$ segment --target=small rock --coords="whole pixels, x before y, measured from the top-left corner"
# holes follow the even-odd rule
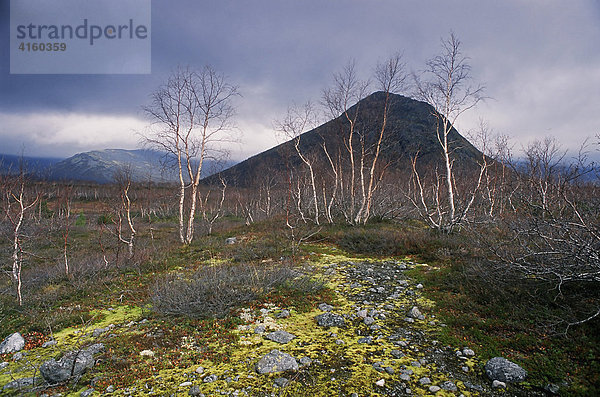
[[[296,338],[296,336],[292,334],[282,330],[279,330],[266,334],[266,338],[270,340],[281,344],[285,344],[288,343],[295,338]]]
[[[151,350],[142,350],[139,354],[144,357],[154,357],[155,353]]]
[[[18,351],[20,352],[16,352],[13,356],[12,359],[13,361],[17,361],[21,360],[24,356],[22,352]]]
[[[395,370],[391,367],[385,367],[385,371],[389,374],[394,374],[395,372]]]
[[[198,374],[202,374],[203,373],[205,369],[201,366],[200,366],[194,371]]]
[[[10,335],[3,340],[0,344],[0,354],[6,354],[10,353],[17,352],[23,349],[25,345],[25,341],[23,337],[17,332]]]
[[[369,337],[367,337],[359,338],[358,341],[359,344],[371,344],[373,339],[370,335]]]
[[[342,345],[346,343],[343,341],[344,340],[338,339],[334,342],[338,345]]]
[[[237,238],[235,237],[230,237],[225,240],[225,244],[230,245],[235,244],[237,242]]]
[[[44,348],[46,348],[51,347],[56,345],[58,343],[53,339],[48,341],[47,341],[43,343],[41,347]]]
[[[265,325],[257,325],[259,326],[255,327],[254,332],[256,334],[262,334],[264,333],[266,329]]]
[[[24,387],[30,386],[42,383],[42,379],[41,378],[27,377],[29,378],[25,378],[17,379],[8,383],[4,385],[2,390],[13,389],[20,389]]]
[[[362,318],[366,318],[368,315],[368,311],[366,309],[362,309],[362,310],[357,311],[357,316],[361,317]]]
[[[448,391],[455,392],[458,390],[457,386],[451,381],[445,381],[439,386],[443,389]]]
[[[519,365],[501,357],[494,357],[485,364],[485,370],[488,377],[492,380],[498,380],[505,383],[522,382],[527,376],[527,372],[521,367]]]
[[[105,392],[106,391],[107,393],[111,393],[114,392],[115,389],[114,386],[110,385],[106,388]]]
[[[415,319],[423,320],[425,318],[424,316],[416,306],[413,306],[409,312],[408,315],[408,317]]]
[[[0,365],[0,370],[1,370],[7,367],[7,365],[8,367],[10,363],[8,362],[1,362]]]
[[[272,373],[277,372],[281,372],[291,370],[297,371],[299,368],[298,364],[294,358],[290,355],[286,353],[283,353],[275,349],[261,358],[256,365],[256,371],[260,374]]]
[[[283,309],[277,316],[277,318],[286,318],[290,317],[290,311],[286,309]]]
[[[464,348],[462,352],[465,356],[472,357],[470,356],[475,356],[475,352],[472,349],[468,348]]]
[[[419,383],[422,385],[431,384],[431,380],[427,377],[423,377],[419,379]]]
[[[201,393],[200,389],[198,385],[195,385],[191,387],[188,392],[188,395],[193,396],[200,396],[201,394]]]
[[[469,370],[470,370],[468,366],[464,366],[460,368],[465,372],[469,372]]]
[[[341,327],[345,325],[345,321],[343,317],[337,314],[328,312],[322,314],[315,317],[319,326],[326,327]]]
[[[433,385],[429,387],[429,391],[432,393],[436,393],[441,390],[441,388],[437,386]]]
[[[560,390],[560,388],[558,385],[554,384],[547,384],[544,389],[548,392],[553,395],[558,395]]]
[[[211,383],[217,380],[218,378],[218,376],[214,374],[210,375],[209,375],[205,377],[204,376],[203,382],[206,383]]]
[[[385,380],[383,379],[381,379],[377,381],[376,380],[375,384],[380,387],[383,387],[385,384]]]
[[[80,393],[80,397],[87,397],[93,394],[94,393],[94,389],[92,388],[90,388]]]
[[[506,383],[498,380],[494,380],[492,383],[492,387],[495,388],[499,389],[500,388],[506,388]]]
[[[372,317],[365,317],[363,321],[365,325],[370,326],[368,325],[372,325],[375,321],[376,320]]]
[[[399,350],[395,349],[390,352],[390,353],[392,356],[392,357],[397,359],[401,358],[405,356],[405,354]]]
[[[333,308],[334,307],[326,303],[322,303],[318,305],[318,307],[319,309],[325,312],[330,312]]]
[[[299,363],[300,361],[300,365],[305,366],[310,366],[308,365],[312,364],[312,359],[309,359],[311,358],[305,356],[305,357],[300,358]]]
[[[406,374],[402,373],[404,374],[400,374],[399,378],[402,380],[407,382],[411,380],[410,375]]]
[[[183,381],[180,385],[179,383],[179,387],[185,387],[192,386],[192,382],[188,381],[184,382]]]
[[[420,283],[416,285],[416,288],[419,289],[423,289],[423,285]]]
[[[274,380],[274,384],[279,387],[283,387],[282,388],[288,385],[289,384],[289,380],[286,378],[282,377]]]

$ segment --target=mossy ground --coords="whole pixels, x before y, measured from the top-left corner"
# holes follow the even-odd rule
[[[25,315],[18,329],[27,334],[28,345],[24,359],[14,362],[11,355],[0,357],[0,361],[8,361],[10,366],[0,371],[0,385],[15,378],[36,375],[35,370],[44,360],[58,356],[63,352],[95,341],[104,343],[107,349],[98,356],[99,364],[81,378],[78,383],[45,390],[49,394],[76,395],[90,387],[105,393],[107,386],[114,386],[113,395],[186,395],[189,389],[188,382],[199,387],[206,396],[226,394],[309,396],[402,395],[408,386],[415,395],[428,395],[428,388],[418,384],[419,377],[428,376],[434,385],[452,379],[460,392],[454,394],[441,390],[436,395],[477,394],[456,375],[462,363],[471,369],[465,379],[483,382],[482,367],[484,360],[496,354],[504,354],[520,363],[533,374],[530,384],[540,386],[545,382],[560,379],[558,372],[548,367],[553,363],[565,363],[558,346],[526,337],[524,333],[495,333],[494,326],[509,332],[508,320],[495,320],[485,313],[467,309],[468,299],[465,293],[449,292],[444,281],[453,271],[446,263],[432,257],[431,266],[420,263],[428,257],[407,257],[413,250],[391,250],[392,245],[377,253],[365,251],[366,247],[355,243],[363,232],[355,232],[348,242],[359,252],[350,254],[333,243],[343,238],[343,231],[322,232],[319,243],[305,243],[294,254],[285,239],[263,224],[206,237],[189,246],[167,250],[167,254],[147,268],[119,271],[119,278],[98,292],[88,291],[81,301],[75,293],[63,298],[54,309],[74,312],[66,327],[53,327],[53,337],[59,342],[55,347],[43,349],[39,346],[51,336],[47,329],[40,333],[38,325],[28,327]],[[149,288],[157,275],[173,272],[191,273],[201,267],[231,262],[278,263],[281,256],[288,262],[292,254],[291,262],[314,269],[311,275],[327,281],[325,289],[307,295],[292,289],[275,290],[222,319],[195,320],[160,316],[147,308]],[[356,263],[409,264],[405,273],[409,295],[403,294],[392,301],[364,303],[361,296],[370,294],[368,285],[352,286],[348,270]],[[258,359],[273,349],[278,349],[297,358],[310,357],[313,363],[294,373],[258,375],[254,369]],[[369,334],[369,329],[355,315],[357,307],[382,310],[386,304],[394,307],[386,310],[386,318],[377,322],[383,327],[375,333],[373,344],[358,343],[358,339]],[[322,313],[316,306],[323,302],[333,305],[335,313],[348,315],[348,327],[324,329],[316,325],[315,316]],[[297,336],[292,342],[282,346],[253,333],[254,327],[261,323],[285,330]],[[480,356],[464,361],[431,353],[447,346],[452,350],[468,345]],[[426,320],[406,323],[405,314],[415,304],[426,313]],[[406,339],[411,348],[402,349],[403,357],[394,359],[389,353],[399,347],[392,342]],[[103,328],[114,323],[115,328],[93,340],[87,335],[97,328]],[[400,370],[412,371],[411,381],[401,383],[397,377]],[[283,376],[292,381],[284,388],[274,386],[275,379]],[[434,242],[414,250],[445,245],[444,239],[436,237]],[[229,236],[238,236],[238,245],[226,246],[222,241]],[[291,317],[284,319],[275,318],[280,309],[290,309]],[[395,374],[375,370],[374,362],[393,369]],[[586,376],[590,373],[575,365],[572,375],[577,380],[577,370]],[[523,355],[532,346],[539,350],[534,357]],[[577,384],[581,395],[590,390],[589,385]],[[202,381],[210,375],[217,375],[217,380],[209,383]],[[152,350],[154,357],[139,355],[142,350]],[[517,343],[507,350],[508,338],[513,338]],[[244,321],[239,317],[243,309],[249,314]],[[427,286],[422,290],[415,288],[420,281]],[[383,388],[374,383],[382,379],[386,382]],[[528,395],[527,389],[519,389],[519,395]],[[395,228],[387,223],[384,228],[390,232]],[[201,366],[206,370],[201,374],[195,371]],[[427,359],[427,365],[418,364],[421,359]]]

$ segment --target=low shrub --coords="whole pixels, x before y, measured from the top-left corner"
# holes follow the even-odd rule
[[[201,268],[190,277],[179,275],[169,275],[157,281],[152,290],[152,300],[154,311],[166,315],[187,316],[193,318],[223,318],[234,308],[242,304],[256,299],[274,289],[284,286],[300,274],[288,267],[276,266],[258,267],[246,264],[232,265],[225,264]],[[306,287],[310,289],[312,288],[307,282]]]

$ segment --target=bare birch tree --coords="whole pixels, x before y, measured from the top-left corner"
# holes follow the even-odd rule
[[[179,182],[179,235],[181,243],[190,244],[194,236],[194,225],[198,196],[198,189],[205,159],[215,156],[221,156],[226,150],[221,146],[232,139],[229,134],[233,129],[232,119],[235,111],[231,101],[238,95],[238,88],[228,83],[226,77],[208,65],[198,71],[181,68],[177,69],[171,76],[165,86],[158,89],[152,96],[152,103],[143,109],[156,123],[159,129],[146,139],[149,144],[169,153],[175,158]],[[190,189],[187,217],[185,213],[186,189]]]
[[[301,106],[293,105],[288,108],[287,113],[283,120],[279,120],[274,122],[276,130],[293,141],[294,148],[301,161],[308,167],[312,192],[312,203],[314,207],[314,220],[315,224],[319,225],[319,203],[316,183],[315,178],[315,171],[313,165],[314,161],[309,154],[303,152],[300,146],[301,135],[308,130],[312,128],[316,125],[316,117],[312,102],[308,102]],[[298,193],[300,198],[300,191]]]
[[[448,214],[443,217],[441,224],[437,226],[449,233],[462,222],[466,214],[465,209],[457,210],[457,201],[453,170],[453,152],[456,148],[450,138],[453,126],[462,114],[476,106],[483,98],[484,87],[480,85],[472,85],[471,80],[471,68],[468,58],[463,55],[461,49],[461,43],[452,32],[448,39],[442,39],[442,53],[428,61],[425,70],[421,76],[414,75],[417,97],[433,106],[433,114],[436,119],[436,136],[441,148],[445,169],[445,180],[448,209]]]

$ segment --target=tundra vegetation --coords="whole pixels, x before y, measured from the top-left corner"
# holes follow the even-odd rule
[[[241,185],[224,173],[200,181],[202,160],[221,153],[229,136],[237,89],[213,69],[178,69],[145,109],[155,123],[148,141],[173,154],[180,179],[176,185],[135,182],[126,167],[115,176],[116,184],[98,184],[38,181],[24,170],[1,173],[0,253],[3,275],[0,281],[0,339],[18,332],[25,337],[24,350],[0,355],[0,385],[4,394],[111,393],[122,395],[170,394],[301,395],[404,395],[410,388],[414,394],[517,395],[596,395],[600,393],[600,340],[597,332],[600,316],[600,170],[587,157],[598,146],[584,143],[577,158],[567,158],[556,139],[547,138],[529,143],[518,158],[506,137],[494,134],[484,122],[471,136],[479,150],[468,159],[451,124],[484,97],[482,87],[470,83],[470,68],[457,39],[452,35],[422,73],[414,73],[415,96],[431,104],[433,148],[420,148],[404,159],[392,159],[385,150],[389,146],[390,110],[399,93],[408,94],[410,79],[398,54],[375,67],[376,88],[359,79],[355,64],[349,63],[323,92],[321,102],[337,140],[307,140],[306,130],[316,125],[317,105],[292,106],[274,128],[291,140],[278,148],[281,168],[260,171],[261,177]],[[503,356],[527,369],[527,381],[494,390],[484,376],[484,362],[493,357]],[[49,385],[40,375],[42,364],[53,358],[59,363],[102,342],[84,373],[74,363],[65,379]],[[282,375],[262,374],[263,359],[283,354],[277,348],[301,361]],[[362,114],[364,101],[371,89],[379,90],[379,113]],[[394,301],[378,301],[378,295],[391,291]],[[330,320],[337,324],[326,330],[318,324]],[[456,352],[454,360],[441,354],[448,349]],[[457,375],[450,369],[460,358]],[[283,335],[286,345],[272,340]]]

